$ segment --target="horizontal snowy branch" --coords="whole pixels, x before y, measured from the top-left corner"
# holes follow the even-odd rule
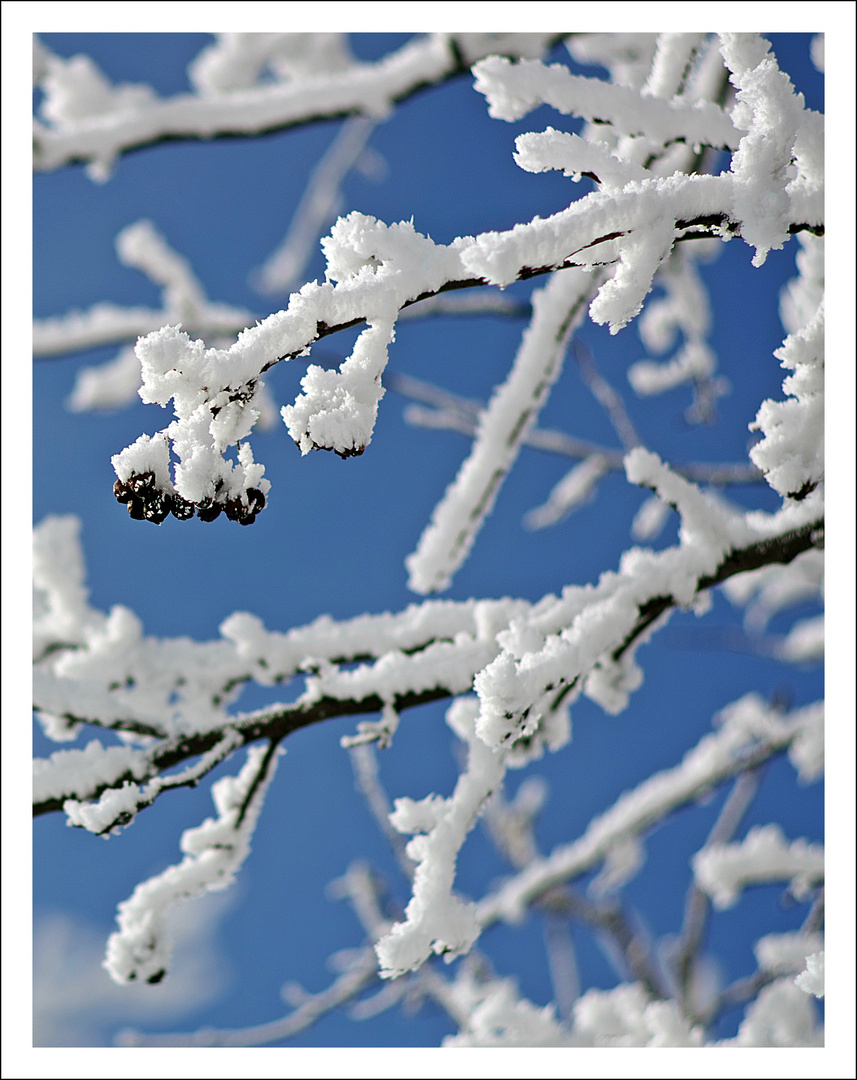
[[[219,506],[260,486],[261,464],[250,481],[222,455],[249,434],[260,411],[261,377],[275,363],[305,354],[322,337],[366,322],[368,326],[337,374],[311,365],[303,381],[304,393],[282,414],[291,435],[304,453],[314,447],[332,449],[343,457],[361,453],[371,437],[382,389],[381,378],[399,310],[445,291],[488,284],[501,286],[558,268],[578,266],[589,270],[619,261],[618,269],[599,291],[589,310],[592,318],[617,330],[637,314],[660,264],[676,241],[688,236],[740,234],[740,222],[732,220],[732,180],[727,177],[679,176],[630,184],[621,193],[596,192],[546,220],[537,219],[507,232],[460,238],[448,246],[438,245],[406,223],[388,226],[356,213],[340,219],[324,245],[328,263],[328,282],[307,284],[291,298],[287,308],[242,333],[229,349],[209,349],[172,325],[141,339],[137,347],[143,374],[142,400],[165,405],[172,399],[177,419],[154,440],[145,437],[113,458],[119,481],[152,473],[154,498],[177,495],[192,507]],[[168,458],[161,461],[162,439],[171,442],[180,460],[172,482],[168,474]],[[812,206],[811,228],[822,227],[822,203],[816,199]]]
[[[181,322],[187,331],[207,338],[235,335],[255,318],[249,310],[210,301],[188,262],[172,249],[150,221],[142,220],[126,227],[116,236],[116,251],[122,264],[140,271],[162,288],[162,308],[124,307],[106,302],[97,304],[85,311],[70,311],[65,315],[33,320],[33,356],[38,357],[67,355],[104,346],[131,342],[171,322]]]
[[[588,633],[591,657],[575,676],[575,665],[564,661],[560,677],[537,710],[531,709],[533,686],[543,686],[538,664],[528,659],[526,669],[537,674],[513,680],[514,692],[526,712],[522,727],[499,715],[502,730],[516,730],[521,750],[546,734],[538,726],[553,702],[584,681],[587,693],[610,707],[634,686],[611,683],[610,672],[671,606],[692,603],[696,595],[740,572],[787,561],[818,544],[823,522],[813,518],[812,498],[768,519],[745,547],[724,547],[707,569],[666,570],[686,558],[680,547],[657,553],[637,552],[618,574],[605,574],[600,585],[565,589],[562,599],[550,595],[534,606],[519,600],[451,602],[428,601],[397,614],[365,616],[339,624],[327,617],[285,634],[271,633],[252,615],[233,615],[222,627],[223,640],[205,643],[145,638],[138,620],[126,609],[115,607],[109,617],[92,610],[66,584],[43,573],[36,579],[44,612],[33,624],[42,657],[34,667],[34,703],[53,737],[69,738],[60,725],[88,723],[158,740],[122,758],[104,774],[104,763],[82,772],[75,754],[37,763],[40,791],[33,814],[59,811],[69,797],[80,803],[97,801],[108,789],[122,789],[126,782],[144,783],[174,767],[213,750],[231,732],[242,746],[261,740],[278,742],[295,730],[336,717],[397,711],[481,689],[484,710],[496,691],[499,660],[503,671],[523,643],[538,660],[538,642],[571,643],[581,627],[594,625],[601,612],[610,616],[600,636]],[[298,675],[306,679],[305,689],[294,701],[235,716],[228,711],[245,681],[271,687]],[[629,589],[620,621],[610,614],[610,597]],[[66,626],[76,611],[82,623],[76,642],[67,645]],[[60,518],[48,531],[73,539]],[[549,665],[556,646],[547,645],[543,658]],[[67,554],[71,573],[75,571],[73,550]]]
[[[396,104],[420,89],[466,73],[472,63],[487,55],[507,52],[512,56],[538,56],[562,36],[555,34],[432,34],[410,42],[375,63],[361,63],[344,54],[342,62],[315,73],[305,69],[291,79],[253,85],[213,85],[210,79],[200,79],[200,92],[160,100],[149,86],[113,86],[88,57],[79,56],[67,61],[48,53],[43,59],[42,87],[47,98],[42,110],[44,121],[34,121],[34,168],[46,172],[76,161],[88,162],[93,179],[107,179],[117,157],[131,150],[165,140],[252,136],[327,119],[356,115],[385,119]],[[278,35],[299,38],[308,35]]]
[[[678,140],[734,149],[738,146],[741,134],[727,114],[718,106],[710,102],[690,102],[676,96],[666,100],[652,95],[645,97],[632,88],[573,74],[561,64],[546,65],[537,60],[515,62],[493,55],[475,65],[476,87],[488,99],[490,116],[509,121],[519,120],[541,104],[547,104],[562,113],[613,126],[620,135],[643,134],[663,144]]]
[[[712,845],[697,853],[692,864],[697,885],[711,896],[714,906],[722,909],[735,905],[742,890],[754,884],[783,881],[790,882],[791,891],[799,898],[808,895],[811,886],[824,879],[824,849],[822,844],[809,844],[804,839],[788,843],[778,825],[773,824],[752,829],[741,843]]]

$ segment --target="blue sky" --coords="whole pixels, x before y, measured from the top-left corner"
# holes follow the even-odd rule
[[[252,527],[169,519],[160,528],[131,520],[112,497],[111,454],[167,423],[161,410],[140,404],[110,415],[74,414],[64,406],[79,368],[108,360],[115,350],[104,349],[33,365],[33,519],[72,512],[80,517],[93,606],[127,605],[140,615],[149,634],[210,639],[233,610],[252,610],[273,630],[298,626],[325,612],[339,618],[403,607],[417,598],[407,590],[404,561],[468,448],[466,437],[407,426],[402,398],[389,390],[365,455],[345,461],[321,452],[302,458],[281,425],[251,439],[273,485],[268,506]],[[41,318],[102,300],[156,306],[156,287],[116,260],[113,242],[120,228],[148,217],[193,267],[211,298],[266,314],[280,306],[254,292],[248,280],[287,230],[308,173],[338,129],[330,123],[258,139],[157,146],[127,156],[104,186],[89,181],[80,165],[35,177],[33,192],[34,314]],[[289,980],[318,992],[333,978],[324,965],[331,952],[361,944],[361,930],[345,904],[325,898],[325,886],[358,857],[387,873],[400,904],[409,894],[355,787],[340,737],[355,725],[345,719],[300,732],[290,739],[232,904],[211,932],[224,970],[220,995],[185,1014],[148,1023],[152,1031],[241,1026],[275,1019],[282,1011],[279,988]],[[547,777],[551,793],[537,833],[543,850],[575,836],[625,789],[676,761],[710,728],[713,713],[752,689],[766,697],[783,690],[797,706],[822,696],[822,670],[787,666],[764,656],[722,648],[726,635],[703,636],[693,615],[676,615],[665,632],[639,652],[646,679],[625,713],[611,718],[584,698],[573,707],[574,740],[565,750],[509,777],[510,795],[530,772]],[[517,133],[570,123],[546,108],[515,125],[488,119],[483,98],[464,79],[419,94],[376,130],[370,145],[387,163],[382,180],[352,174],[344,186],[344,205],[389,222],[408,219],[438,242],[555,213],[579,193],[559,174],[529,175],[510,157]],[[794,271],[795,242],[754,271],[751,248],[735,240],[704,270],[715,318],[711,341],[732,388],[711,428],[685,424],[686,387],[653,399],[635,399],[624,372],[644,351],[633,324],[615,338],[588,322],[579,335],[628,404],[644,443],[669,461],[739,461],[747,454],[748,426],[764,396],[779,397],[783,373],[771,355],[785,336],[777,317],[777,292]],[[520,519],[544,499],[569,462],[526,450],[448,597],[516,595],[532,599],[615,568],[644,495],[616,474],[602,484],[594,500],[555,528],[528,533]],[[108,935],[116,909],[137,882],[178,860],[180,832],[212,813],[208,784],[160,801],[120,836],[104,840],[67,827],[58,814],[35,822],[34,901],[35,921],[59,911]],[[399,326],[389,368],[483,401],[508,369],[524,325],[520,320],[419,318]],[[690,854],[702,844],[723,800],[719,791],[707,805],[680,812],[649,840],[647,866],[623,892],[652,938],[663,939],[680,929]],[[45,34],[42,39],[59,55],[88,52],[113,80],[151,82],[162,95],[187,89],[184,67],[209,35]],[[451,736],[440,704],[409,712],[380,764],[390,796],[449,793],[457,775]],[[735,910],[714,917],[711,944],[729,979],[753,972],[752,942],[761,933],[798,928],[806,908],[783,905],[781,888],[755,889]],[[427,1007],[409,1019],[396,1010],[359,1024],[337,1013],[290,1044],[308,1046],[435,1046],[453,1028],[442,1014]],[[789,837],[823,838],[822,785],[800,788],[788,763],[775,762],[768,770],[743,828],[776,819]],[[500,975],[516,975],[522,992],[540,1005],[552,997],[538,919],[518,928],[494,927],[481,942]],[[541,421],[579,437],[619,446],[607,419],[570,364]],[[823,109],[822,78],[809,62],[809,35],[771,35],[774,52],[812,108]],[[458,886],[476,899],[507,869],[476,834],[463,852]],[[601,954],[583,934],[575,937],[583,986],[609,987],[617,980]],[[271,373],[269,385],[280,405],[294,400],[301,371],[297,361]],[[407,35],[371,34],[354,39],[356,54],[371,60],[400,43]],[[704,626],[738,628],[742,616],[718,595]],[[336,335],[316,347],[324,361],[346,357],[354,335]],[[773,509],[769,492],[750,487],[729,493],[743,505]],[[139,1021],[130,1013],[97,1027],[100,1037]],[[36,730],[33,747],[39,757],[57,749]],[[319,255],[307,269],[307,280],[324,273]],[[673,521],[654,546],[676,541]],[[264,699],[248,694],[238,707],[257,707]],[[772,632],[783,633],[789,620],[773,620]],[[531,284],[509,290],[526,298]]]

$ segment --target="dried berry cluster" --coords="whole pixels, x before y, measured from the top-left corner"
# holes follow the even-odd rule
[[[139,520],[148,520],[160,525],[170,513],[180,520],[187,520],[195,514],[203,521],[214,521],[223,510],[229,519],[244,525],[252,524],[266,502],[264,494],[258,488],[248,488],[244,495],[224,502],[214,498],[195,503],[186,500],[177,494],[164,492],[155,486],[153,472],[147,472],[142,474],[133,474],[127,481],[117,480],[114,484],[114,495],[118,502],[127,504],[130,517]]]

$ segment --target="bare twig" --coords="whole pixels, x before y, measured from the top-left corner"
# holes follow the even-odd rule
[[[321,1017],[350,1002],[377,979],[377,961],[373,949],[369,947],[363,950],[348,969],[325,990],[309,996],[288,1015],[268,1023],[240,1029],[203,1029],[194,1033],[149,1035],[134,1031],[123,1031],[117,1038],[117,1044],[124,1047],[148,1046],[206,1047],[223,1046],[260,1046],[288,1039],[306,1030]]]
[[[672,995],[648,948],[639,935],[633,931],[628,917],[618,902],[592,903],[570,887],[560,887],[543,894],[537,905],[556,914],[563,912],[569,917],[577,919],[607,934],[626,965],[626,973],[642,984],[650,996],[656,1000],[666,1000]]]
[[[415,424],[440,430],[451,430],[472,437],[476,434],[478,414],[485,405],[477,400],[464,398],[408,375],[388,371],[383,378],[387,388],[414,400],[431,405],[433,409],[423,409],[410,405],[405,418]],[[532,428],[526,436],[523,444],[535,449],[581,460],[595,456],[602,458],[610,471],[624,470],[624,451],[617,450],[552,429]],[[688,463],[671,465],[674,471],[695,482],[718,486],[761,483],[764,478],[762,473],[754,464],[737,462],[733,463]]]
[[[621,399],[617,392],[603,376],[598,369],[591,351],[580,340],[574,340],[572,347],[572,352],[583,380],[599,403],[603,406],[625,450],[630,450],[643,444]]]
[[[362,793],[381,831],[391,848],[400,867],[408,880],[412,880],[415,866],[405,851],[406,842],[403,836],[392,827],[390,820],[392,806],[380,780],[377,758],[373,745],[366,744],[355,746],[349,750],[349,754],[358,790]]]
[[[709,896],[693,881],[688,890],[681,939],[673,962],[676,978],[678,995],[684,1015],[690,1017],[696,1014],[692,999],[694,967],[699,949],[704,937],[711,905]],[[737,778],[706,841],[706,846],[727,842],[734,834],[757,792],[761,777],[759,770],[748,770]]]
[[[568,886],[561,886],[547,892],[534,903],[545,916],[545,937],[548,960],[560,1016],[567,1020],[571,1013],[571,1008],[579,993],[574,945],[568,929],[568,919],[576,919],[600,931],[610,940],[611,952],[620,957],[620,973],[623,977],[630,973],[634,979],[642,983],[654,999],[665,999],[670,995],[647,946],[633,930],[621,905],[615,902],[593,903]],[[483,819],[488,833],[497,848],[516,870],[522,870],[539,855],[533,826],[536,814],[542,803],[540,798],[522,807],[508,803],[499,790],[486,805]]]

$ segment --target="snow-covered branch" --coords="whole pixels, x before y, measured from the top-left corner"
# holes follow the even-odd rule
[[[92,179],[107,180],[120,154],[165,140],[252,136],[327,119],[356,115],[383,120],[399,102],[424,87],[464,74],[479,58],[497,53],[517,57],[539,56],[562,36],[555,34],[433,34],[411,41],[375,63],[361,63],[351,56],[343,34],[219,34],[220,41],[197,57],[190,70],[196,93],[161,99],[148,84],[113,86],[89,57],[81,55],[66,61],[43,49],[39,85],[45,96],[41,109],[42,119],[34,122],[34,169],[50,171],[76,161],[87,162]],[[258,81],[266,72],[274,76],[273,81]]]
[[[824,879],[824,846],[800,840],[788,844],[779,826],[773,824],[766,826],[753,828],[742,843],[713,845],[698,853],[692,862],[697,885],[711,896],[715,907],[722,908],[733,906],[742,890],[753,884],[770,881],[788,881],[793,893],[799,897],[808,895],[810,886]]]
[[[180,322],[188,332],[208,338],[235,335],[254,319],[253,312],[210,301],[186,259],[174,251],[150,221],[144,220],[127,226],[116,237],[116,249],[121,264],[141,271],[162,289],[162,307],[158,309],[130,308],[100,302],[84,312],[72,311],[62,316],[33,320],[33,353],[36,358],[69,354],[124,342],[131,342],[171,322]],[[136,365],[139,386],[139,360]]]
[[[213,786],[212,794],[218,813],[217,819],[208,819],[198,828],[186,830],[182,837],[183,861],[138,886],[129,900],[120,904],[118,919],[120,929],[109,939],[105,966],[117,983],[140,979],[153,983],[159,982],[167,972],[171,948],[164,932],[166,911],[176,902],[208,892],[227,888],[249,853],[251,839],[266,792],[274,774],[278,747],[254,747],[248,750],[247,762],[237,777],[224,777]]]
[[[468,554],[477,533],[493,505],[506,474],[510,470],[553,385],[559,375],[569,339],[584,316],[586,302],[598,281],[581,272],[568,270],[554,276],[544,290],[533,295],[534,314],[506,381],[498,388],[479,421],[472,451],[434,512],[431,522],[421,537],[416,551],[406,561],[410,586],[415,592],[426,593],[445,589]]]
[[[214,750],[228,734],[242,746],[262,739],[277,742],[298,729],[338,716],[380,713],[388,706],[398,713],[423,703],[465,694],[475,687],[481,696],[480,738],[521,750],[554,740],[548,719],[560,701],[580,689],[609,709],[616,709],[640,680],[629,658],[660,616],[675,606],[695,603],[699,594],[739,572],[776,562],[787,562],[817,544],[822,523],[812,516],[812,498],[743,532],[750,543],[739,548],[683,545],[659,553],[636,551],[617,573],[604,574],[598,586],[571,587],[532,606],[524,601],[424,602],[395,615],[362,616],[339,624],[327,617],[284,634],[268,632],[254,616],[237,613],[222,625],[223,640],[208,643],[143,638],[139,619],[120,606],[106,616],[83,607],[84,625],[71,648],[62,638],[71,603],[81,604],[63,580],[38,577],[45,612],[33,625],[42,658],[34,668],[34,703],[48,733],[60,738],[73,737],[82,722],[144,736],[160,735],[156,744],[118,756],[106,775],[96,748],[89,752],[98,763],[95,772],[81,772],[79,751],[37,762],[41,797],[34,803],[34,814],[59,810],[67,799],[92,803],[110,789],[128,791],[125,784],[150,780],[165,770]],[[300,675],[307,683],[297,700],[234,716],[228,711],[246,680],[271,687]],[[74,520],[49,519],[37,535],[37,550],[48,545],[53,535],[74,538]],[[73,572],[79,572],[79,552],[66,556]],[[149,799],[133,794],[134,806],[148,805]]]
[[[390,227],[355,213],[339,221],[324,245],[328,260],[328,282],[309,284],[291,298],[287,309],[242,332],[230,349],[209,349],[173,325],[140,339],[136,349],[143,373],[142,400],[165,405],[172,399],[177,419],[155,439],[145,436],[113,459],[120,483],[152,472],[151,494],[142,499],[144,506],[168,496],[202,509],[226,506],[230,499],[246,499],[252,483],[222,455],[249,434],[260,412],[261,375],[276,363],[301,355],[324,336],[365,322],[369,324],[338,373],[311,366],[302,380],[304,393],[282,413],[290,434],[304,454],[314,448],[332,449],[343,458],[362,453],[371,438],[382,389],[381,380],[398,312],[405,306],[448,289],[491,283],[502,285],[552,269],[574,266],[590,268],[617,260],[615,241],[634,227],[598,233],[606,207],[588,202],[604,198],[597,192],[551,218],[509,231],[462,239],[449,246],[437,245],[405,222]],[[616,293],[622,268],[599,291],[589,310],[592,317],[617,329],[638,311],[658,264],[681,233],[699,225],[717,230],[729,215],[700,212],[704,197],[688,220],[675,219],[668,227],[669,237],[647,274],[642,292],[636,287],[620,302]],[[625,192],[616,197],[640,224],[658,214],[641,192]],[[687,182],[698,180],[715,201],[729,201],[727,177],[686,177]],[[169,443],[178,455],[174,481],[169,478]],[[586,208],[586,231],[576,236],[574,227]],[[622,205],[608,211],[621,220]]]
[[[795,768],[808,782],[820,776],[823,732],[823,710],[819,703],[783,716],[766,706],[756,695],[749,695],[723,712],[720,731],[704,737],[675,768],[658,773],[634,790],[623,795],[608,811],[593,820],[579,840],[559,847],[544,859],[538,859],[478,904],[477,918],[483,929],[500,919],[515,921],[521,918],[529,904],[555,886],[571,881],[600,864],[620,842],[639,847],[641,836],[675,809],[694,800],[724,781],[788,749]],[[789,877],[809,870],[802,863]]]

